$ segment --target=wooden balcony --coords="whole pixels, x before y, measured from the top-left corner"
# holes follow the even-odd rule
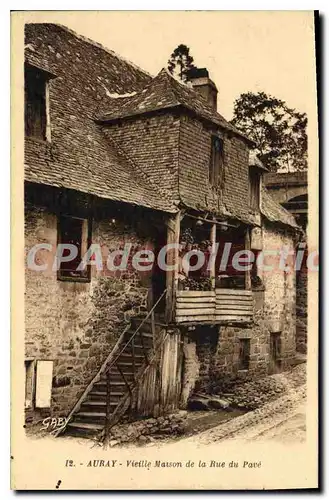
[[[235,324],[250,323],[253,315],[253,298],[251,290],[225,289],[217,289],[209,291],[194,291],[186,290],[177,292],[175,313],[176,323],[183,324],[220,324],[231,323]]]

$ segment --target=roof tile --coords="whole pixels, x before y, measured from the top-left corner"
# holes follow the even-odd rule
[[[149,82],[142,91],[137,92],[133,97],[125,99],[120,107],[120,104],[113,107],[111,102],[111,110],[105,113],[99,117],[99,121],[108,122],[119,119],[132,116],[173,107],[182,106],[197,114],[199,116],[225,129],[229,130],[235,134],[249,141],[247,137],[222,117],[219,113],[210,106],[202,95],[186,84],[178,81],[165,69],[163,68],[154,79]]]

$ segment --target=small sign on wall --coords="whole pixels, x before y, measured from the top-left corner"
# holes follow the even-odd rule
[[[37,361],[36,372],[36,379],[35,406],[38,408],[49,408],[51,405],[52,379],[53,375],[53,361]]]
[[[255,227],[253,228],[252,228],[250,233],[251,235],[251,249],[254,250],[263,250],[262,231],[260,227]]]

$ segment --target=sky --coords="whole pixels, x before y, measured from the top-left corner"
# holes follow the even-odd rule
[[[315,76],[313,11],[212,11],[203,12],[191,11],[187,12],[159,11],[148,12],[136,11],[90,11],[76,13],[46,13],[49,18],[53,14],[59,19],[49,20],[60,22],[79,33],[100,43],[154,75],[167,65],[168,58],[176,46],[183,42],[188,46],[197,66],[207,68],[219,91],[218,98],[218,111],[228,119],[232,118],[234,100],[243,92],[250,91],[254,92],[263,91],[285,101],[289,106],[306,113],[314,112]]]

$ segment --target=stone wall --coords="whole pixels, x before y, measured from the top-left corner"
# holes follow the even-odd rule
[[[308,274],[306,265],[305,260],[301,268],[297,273],[296,278],[296,350],[303,354],[307,354],[307,317],[308,297],[307,292]]]
[[[69,412],[89,382],[97,372],[126,325],[130,314],[136,314],[146,309],[147,294],[150,284],[150,276],[146,273],[142,276],[130,267],[126,272],[105,273],[92,269],[90,283],[59,281],[50,264],[47,270],[42,272],[26,269],[25,310],[26,340],[26,358],[53,360],[53,384],[51,410],[42,411],[28,411],[28,417],[35,420],[45,415],[64,416]],[[140,234],[132,224],[128,226],[118,218],[114,223],[109,220],[93,220],[92,241],[112,249],[123,248],[124,242],[130,242],[136,247],[152,247],[153,243],[145,236]],[[57,242],[57,216],[46,208],[28,206],[25,215],[25,246],[27,252],[34,244],[43,242],[51,243],[55,249]],[[38,251],[37,258],[39,264],[53,262],[54,252]]]
[[[266,173],[264,176],[264,183],[274,199],[281,204],[288,201],[297,196],[307,195],[308,186],[307,177],[307,171],[301,171],[299,172],[284,172]]]
[[[236,326],[231,325],[214,327],[203,327],[195,331],[197,350],[200,366],[200,372],[199,379],[196,385],[197,390],[217,390],[227,389],[232,384],[240,380],[246,380],[263,376],[272,372],[273,368],[270,352],[270,338],[272,333],[281,333],[281,354],[280,369],[287,369],[294,357],[296,348],[295,342],[296,320],[295,302],[296,298],[295,285],[295,273],[280,271],[277,267],[277,262],[274,271],[264,271],[262,276],[264,291],[254,291],[254,317],[252,325]],[[272,225],[263,227],[263,242],[264,250],[279,250],[285,244],[291,251],[294,247],[294,242],[291,234],[281,231]],[[245,370],[240,370],[240,343],[241,339],[250,339],[250,347],[249,368]],[[219,331],[217,343],[215,330]],[[265,259],[265,264],[270,265],[269,260]],[[260,301],[259,294],[263,295]]]

